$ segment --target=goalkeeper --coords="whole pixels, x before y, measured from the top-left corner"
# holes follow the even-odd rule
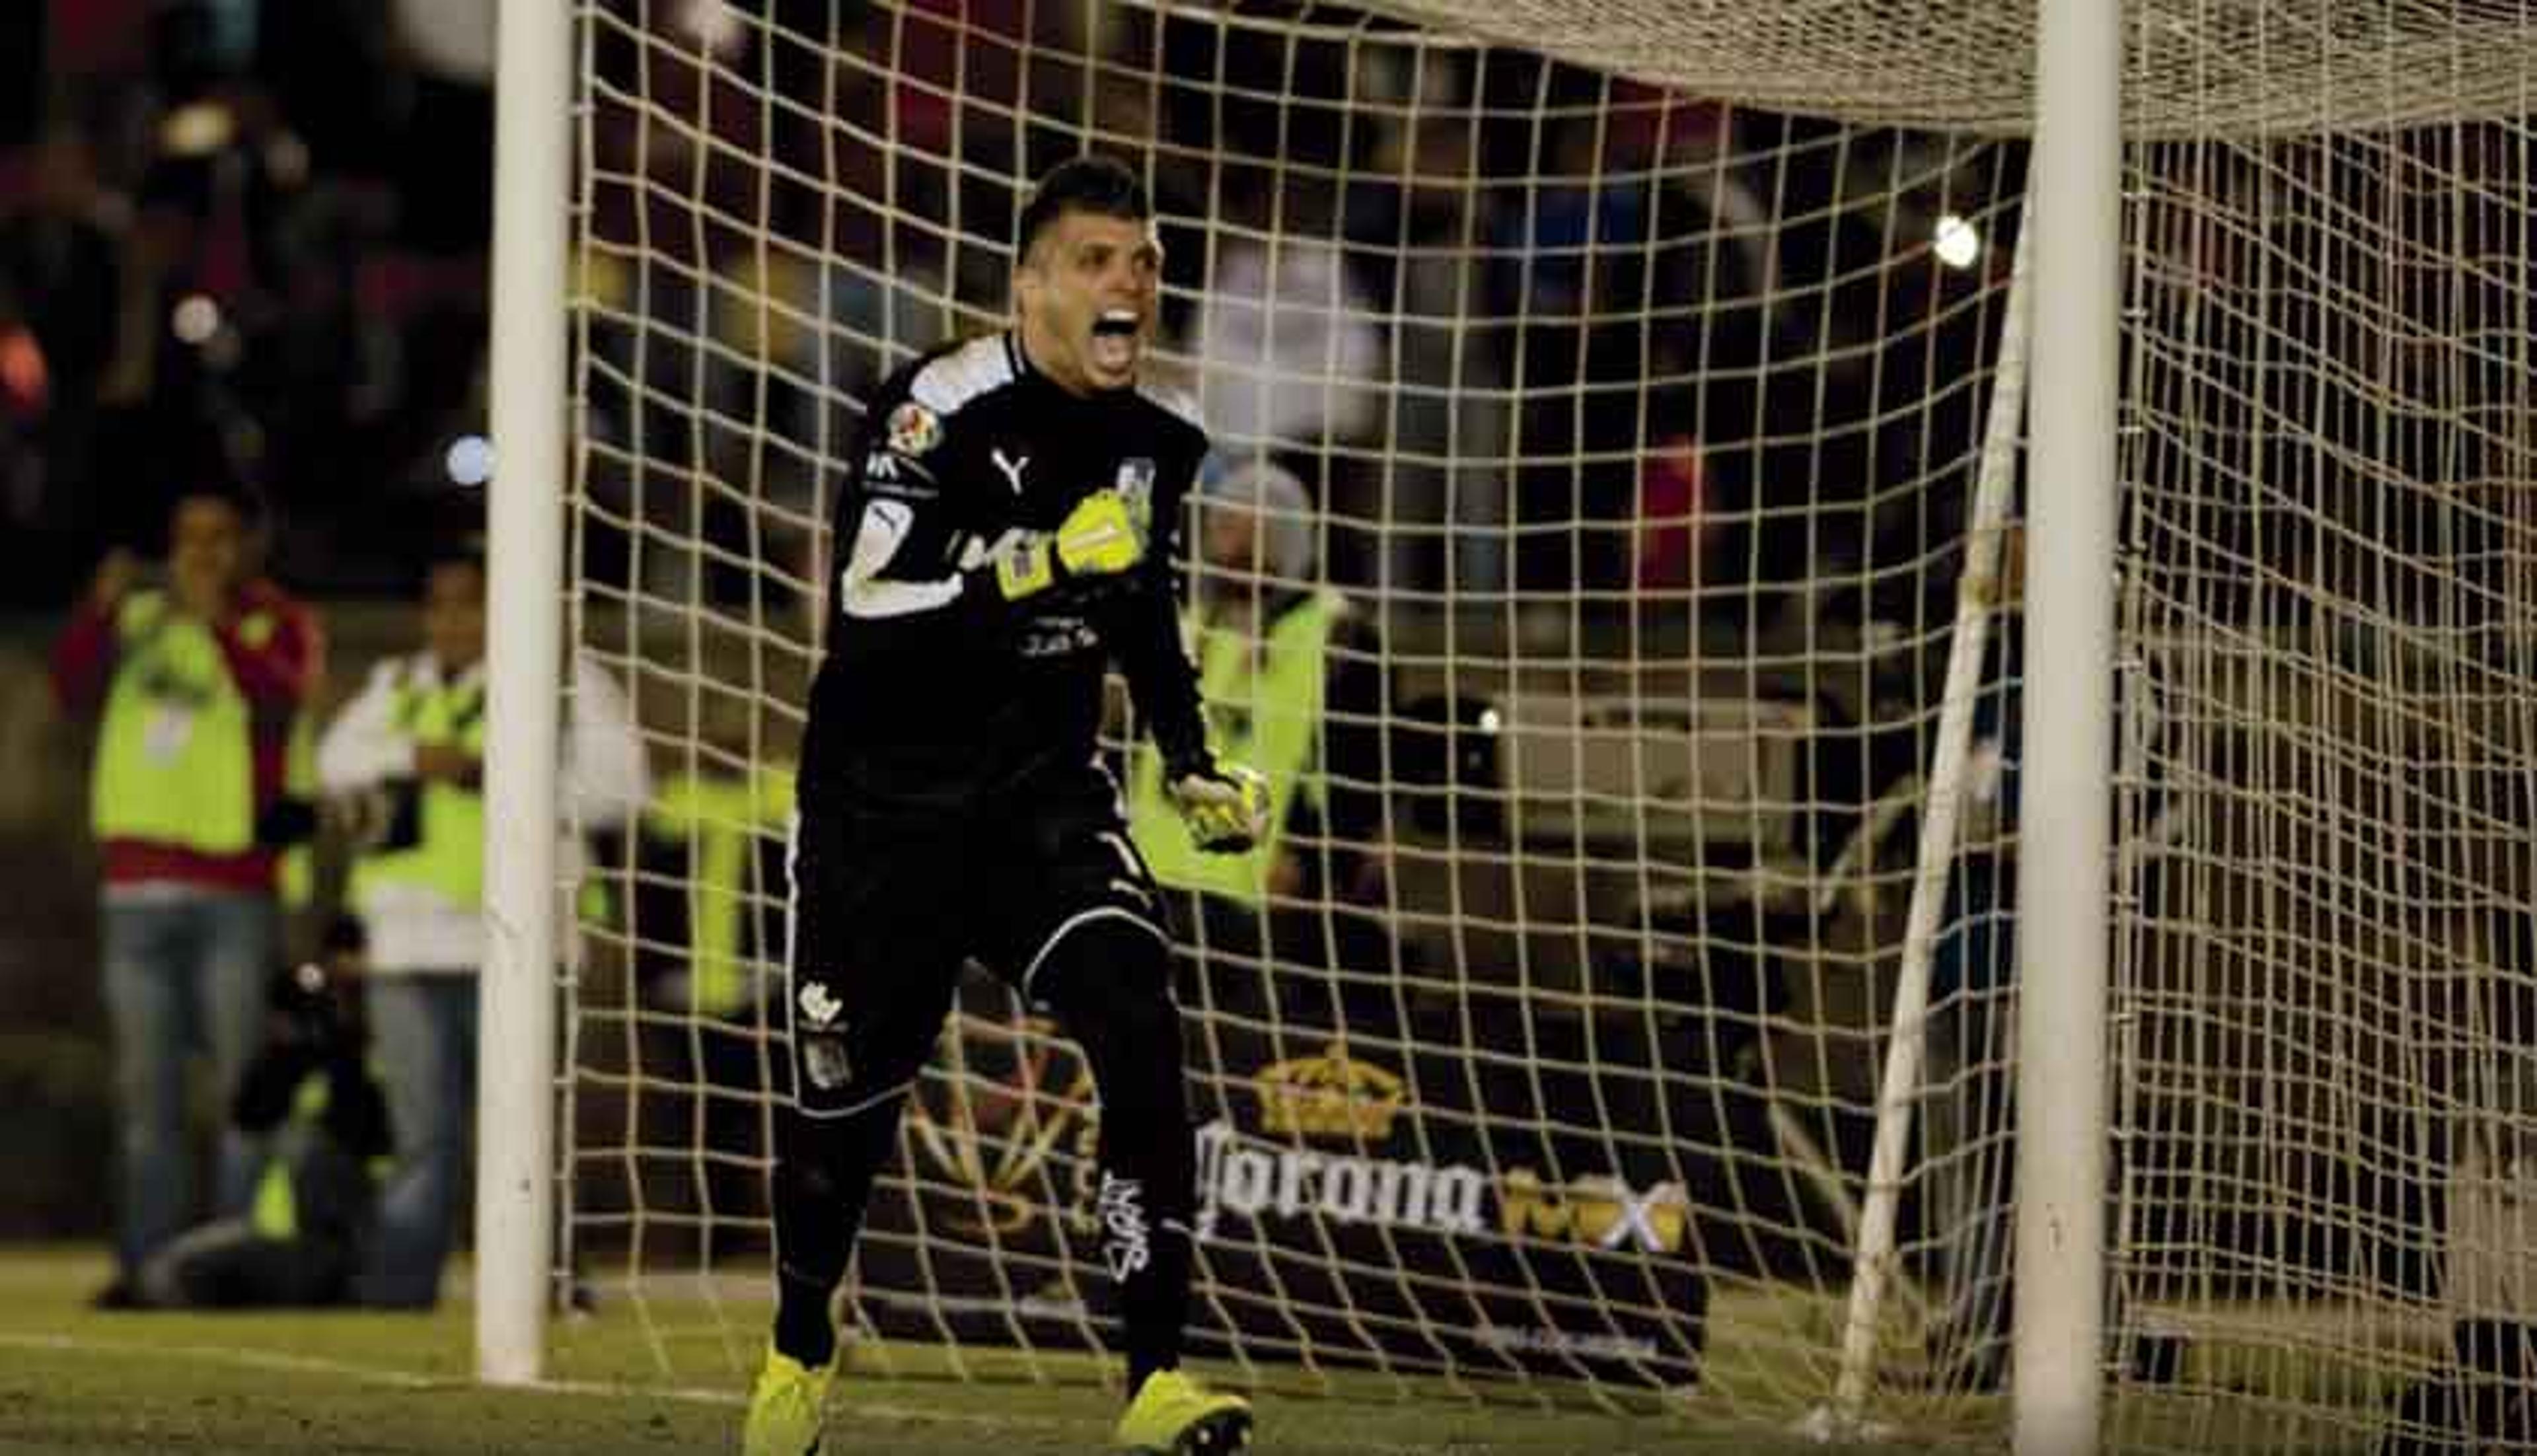
[[[838,505],[834,538],[842,546],[823,663],[813,687],[800,773],[789,1006],[795,1097],[779,1113],[774,1180],[779,1294],[771,1346],[753,1390],[744,1437],[748,1456],[802,1456],[818,1448],[838,1342],[830,1311],[910,1085],[935,1045],[964,960],[975,959],[1049,1012],[1080,1045],[1101,1099],[1099,1220],[1127,1353],[1130,1401],[1113,1437],[1121,1449],[1172,1453],[1239,1450],[1251,1419],[1241,1398],[1207,1390],[1177,1369],[1191,1278],[1195,1161],[1162,912],[1152,879],[1126,833],[1119,787],[1096,754],[1106,668],[1117,662],[1161,752],[1169,792],[1201,849],[1240,854],[1262,833],[1268,794],[1260,776],[1214,759],[1205,743],[1195,673],[1179,640],[1169,534],[1208,441],[1184,402],[1138,384],[1139,359],[1157,319],[1161,254],[1141,185],[1119,163],[1082,158],[1048,172],[1018,218],[1011,327],[929,352],[875,393]]]

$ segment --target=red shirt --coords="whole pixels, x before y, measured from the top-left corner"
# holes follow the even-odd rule
[[[255,581],[239,589],[214,630],[234,683],[249,705],[255,806],[258,816],[285,792],[291,730],[323,665],[323,638],[313,613],[267,581]],[[232,855],[207,855],[185,848],[112,837],[101,844],[105,883],[173,882],[210,888],[268,891],[275,887],[277,853],[256,847]],[[101,712],[118,664],[118,641],[110,614],[84,601],[54,644],[51,667],[56,696],[66,713],[93,724]],[[274,629],[252,645],[242,639],[238,624],[259,611],[270,616]]]

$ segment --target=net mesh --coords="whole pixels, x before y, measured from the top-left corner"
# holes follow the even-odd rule
[[[2528,130],[2509,120],[2264,141],[2217,138],[2145,147],[2134,156],[2122,625],[2140,714],[2120,799],[2130,866],[2117,950],[2133,1205],[2124,1273],[2177,1300],[2178,1325],[2217,1347],[2190,1369],[2190,1389],[2238,1382],[2274,1416],[2289,1448],[2333,1447],[2389,1427],[2418,1440],[2476,1427],[2485,1449],[2525,1449],[2537,1431],[2515,1405],[2526,1394],[2525,1169],[2513,1149],[2527,1128],[2529,720]],[[2478,1387],[2470,1412],[2430,1393]]]
[[[2035,113],[2035,9],[1972,0],[1804,0],[1759,7],[1723,0],[1632,0],[1583,7],[1554,0],[1398,0],[1382,7],[1439,29],[1537,48],[1579,65],[1796,113],[1895,125],[2011,135],[2031,132]],[[2527,108],[2526,7],[2517,0],[2370,0],[2333,4],[2282,4],[2272,0],[2133,0],[2125,5],[2125,128],[2142,137],[2363,130],[2522,113]]]
[[[1899,1195],[1900,1257],[1877,1316],[1871,1414],[1914,1430],[1995,1425],[2007,1306],[2018,650],[2015,478],[2003,535],[1968,531],[2010,305],[2034,43],[2027,18],[1962,3],[1183,8],[581,0],[571,601],[576,642],[635,689],[663,791],[638,833],[604,847],[567,1016],[565,1203],[571,1270],[683,1380],[737,1379],[764,1338],[769,1123],[785,1086],[782,838],[828,574],[827,516],[868,391],[924,347],[1001,324],[1016,204],[1041,169],[1090,148],[1146,175],[1168,252],[1163,373],[1199,397],[1220,450],[1209,476],[1268,493],[1256,532],[1201,507],[1183,525],[1194,643],[1260,644],[1324,592],[1344,601],[1292,775],[1312,786],[1264,901],[1181,894],[1175,912],[1203,1162],[1198,1346],[1258,1385],[1634,1401],[1660,1390],[1702,1414],[1783,1422],[1829,1398],[1863,1214]],[[2183,5],[2130,7],[2115,1026],[2115,1434],[2130,1449],[2333,1449],[2477,1413],[2405,1388],[2515,1359],[2528,935],[2529,135],[2521,122],[2537,20],[2516,4]],[[1088,1234],[1095,1102],[1064,1038],[978,978],[920,1087],[847,1296],[866,1359],[890,1366],[1080,1379],[1115,1339]],[[1867,1176],[1914,897],[1937,907],[1906,1169],[1882,1194]],[[1218,734],[1257,734],[1287,698],[1243,651],[1209,675]],[[1934,792],[1959,821],[1953,844],[1915,852]],[[1960,602],[1970,564],[1998,555],[2002,586]]]

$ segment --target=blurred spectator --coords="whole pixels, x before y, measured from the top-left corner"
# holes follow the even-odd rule
[[[788,828],[795,805],[795,754],[754,735],[763,727],[750,712],[708,713],[702,747],[687,770],[667,777],[641,817],[629,935],[644,1015],[639,1032],[640,1079],[650,1091],[643,1120],[684,1129],[686,1146],[712,1150],[713,1157],[667,1160],[641,1193],[646,1205],[687,1216],[698,1230],[700,1256],[712,1261],[764,1250],[765,1187],[760,1169],[771,1156],[771,1024],[784,1018],[779,968],[787,965]]]
[[[1607,169],[1601,113],[1596,112],[1550,124],[1547,170],[1525,178],[1510,204],[1495,209],[1490,220],[1493,246],[1492,296],[1499,311],[1529,323],[1577,323],[1590,314],[1636,303],[1631,290],[1616,285],[1611,271],[1644,251],[1649,230],[1647,172]],[[1572,350],[1550,350],[1546,363],[1575,367]]]
[[[1233,464],[1219,454],[1202,472],[1194,538],[1199,556],[1198,612],[1189,626],[1216,751],[1257,766],[1270,781],[1269,832],[1245,855],[1201,855],[1164,791],[1159,759],[1149,748],[1137,753],[1131,777],[1130,824],[1139,851],[1163,885],[1197,894],[1196,917],[1182,916],[1182,930],[1210,952],[1209,970],[1256,978],[1255,985],[1210,988],[1255,1012],[1272,984],[1286,995],[1330,998],[1283,1008],[1317,1025],[1336,1026],[1341,996],[1357,976],[1371,982],[1391,975],[1391,951],[1375,910],[1384,902],[1389,859],[1382,835],[1383,722],[1388,688],[1373,625],[1340,595],[1319,583],[1316,513],[1294,475],[1265,460]]]
[[[94,539],[122,528],[115,451],[164,418],[218,421],[277,507],[277,552],[329,589],[376,590],[402,580],[405,518],[393,494],[408,483],[439,485],[450,440],[483,425],[474,390],[486,343],[486,258],[489,229],[490,4],[316,0],[285,6],[249,0],[89,0],[13,8],[41,13],[45,86],[32,95],[43,141],[20,153],[0,138],[0,513],[13,528],[9,582],[21,601],[51,600],[70,585],[57,574]]]
[[[778,755],[742,774],[700,757],[693,771],[668,776],[641,815],[635,921],[639,978],[647,1002],[679,1014],[742,1022],[765,997],[767,968],[785,965],[780,910],[787,893],[782,857],[794,802],[796,771],[788,755]],[[731,759],[745,761],[745,747]]]
[[[121,281],[118,240],[95,175],[93,148],[81,133],[64,128],[50,134],[35,151],[27,204],[0,222],[0,397],[4,414],[27,420],[30,449],[7,474],[0,508],[14,529],[62,527],[45,505],[61,510],[89,495],[91,451],[100,392],[116,350]],[[14,363],[6,337],[14,324],[24,329],[22,363]]]
[[[121,548],[108,553],[53,651],[53,683],[66,711],[97,726],[91,819],[103,855],[102,953],[106,1005],[114,1033],[121,1131],[116,1281],[103,1298],[123,1301],[146,1257],[195,1217],[184,1078],[190,1049],[209,1050],[218,1086],[233,1088],[253,1045],[266,975],[279,958],[276,852],[262,837],[264,814],[282,798],[291,735],[323,661],[315,618],[257,573],[256,510],[247,492],[198,479],[182,484],[171,515],[165,579],[145,583],[140,562]],[[253,1170],[249,1149],[234,1134],[224,1140],[216,1211],[241,1212]]]
[[[1632,584],[1637,592],[1696,593],[1706,576],[1702,565],[1716,526],[1708,502],[1698,444],[1687,436],[1673,434],[1647,451],[1641,468]]]
[[[346,918],[328,928],[320,958],[276,974],[271,984],[264,1044],[234,1091],[230,1118],[240,1132],[269,1146],[248,1213],[199,1226],[169,1242],[144,1264],[137,1282],[138,1302],[147,1307],[316,1306],[344,1303],[372,1225],[376,1187],[371,1166],[392,1147],[385,1098],[366,1064],[369,1036],[362,1000],[363,939],[358,922]]]
[[[1277,217],[1272,186],[1228,185],[1212,269],[1190,347],[1199,363],[1199,401],[1215,438],[1232,450],[1299,449],[1320,452],[1364,436],[1375,422],[1382,402],[1375,386],[1385,365],[1375,299],[1347,261],[1335,236],[1335,219],[1306,215]]]
[[[358,824],[350,895],[368,930],[377,1055],[396,1134],[396,1167],[380,1198],[378,1232],[354,1287],[360,1302],[383,1307],[428,1308],[437,1300],[441,1271],[455,1232],[473,1113],[479,1030],[476,976],[483,960],[485,570],[480,539],[470,536],[436,541],[420,601],[423,651],[384,662],[330,724],[318,748],[317,773],[327,793],[357,806],[349,817]],[[647,794],[641,749],[622,691],[594,665],[575,660],[564,761],[565,812],[586,829],[622,826]]]
[[[1513,429],[1505,365],[1507,330],[1487,316],[1487,227],[1481,217],[1477,120],[1458,102],[1420,109],[1385,129],[1365,185],[1348,201],[1347,233],[1370,251],[1395,258],[1393,277],[1375,281],[1376,291],[1393,299],[1395,375],[1388,427],[1377,433],[1389,443],[1373,479],[1349,482],[1331,502],[1340,516],[1380,524],[1385,536],[1364,578],[1388,592],[1496,594],[1507,586],[1507,531]]]

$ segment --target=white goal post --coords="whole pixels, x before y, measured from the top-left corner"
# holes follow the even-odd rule
[[[475,1215],[477,1358],[479,1378],[497,1385],[533,1382],[544,1370],[547,1311],[554,1282],[554,1081],[559,933],[556,833],[562,647],[563,483],[566,477],[566,291],[571,162],[572,19],[563,6],[511,2],[499,6],[490,429],[501,454],[488,490],[486,912],[488,959],[480,983],[479,1129]]]
[[[1258,886],[1174,901],[1203,1185],[1194,1350],[1254,1390],[1575,1403],[1852,1437],[2012,1438],[2019,1452],[2537,1448],[2537,1286],[2522,1145],[2537,1131],[2537,14],[2515,0],[1929,0],[1917,4],[1406,0],[1176,5],[1108,0],[566,0],[500,7],[487,895],[476,1255],[479,1376],[514,1384],[580,1367],[549,1311],[579,1298],[665,1381],[734,1385],[764,1337],[770,1119],[786,1089],[781,840],[826,601],[827,519],[869,389],[927,346],[999,325],[1017,199],[1057,157],[1105,151],[1145,177],[1168,252],[1159,373],[1198,398],[1220,449],[1183,530],[1190,627],[1222,735],[1298,713],[1300,809]],[[1098,1382],[1116,1343],[1082,1237],[1097,1105],[1062,1038],[976,979],[920,1084],[842,1306],[861,1367]],[[663,791],[638,826],[593,842],[557,800],[566,651],[625,683]],[[1296,602],[1339,602],[1310,689],[1273,676]],[[1226,493],[1276,486],[1257,536],[1225,535]],[[1139,761],[1125,710],[1104,740],[1133,792]]]

